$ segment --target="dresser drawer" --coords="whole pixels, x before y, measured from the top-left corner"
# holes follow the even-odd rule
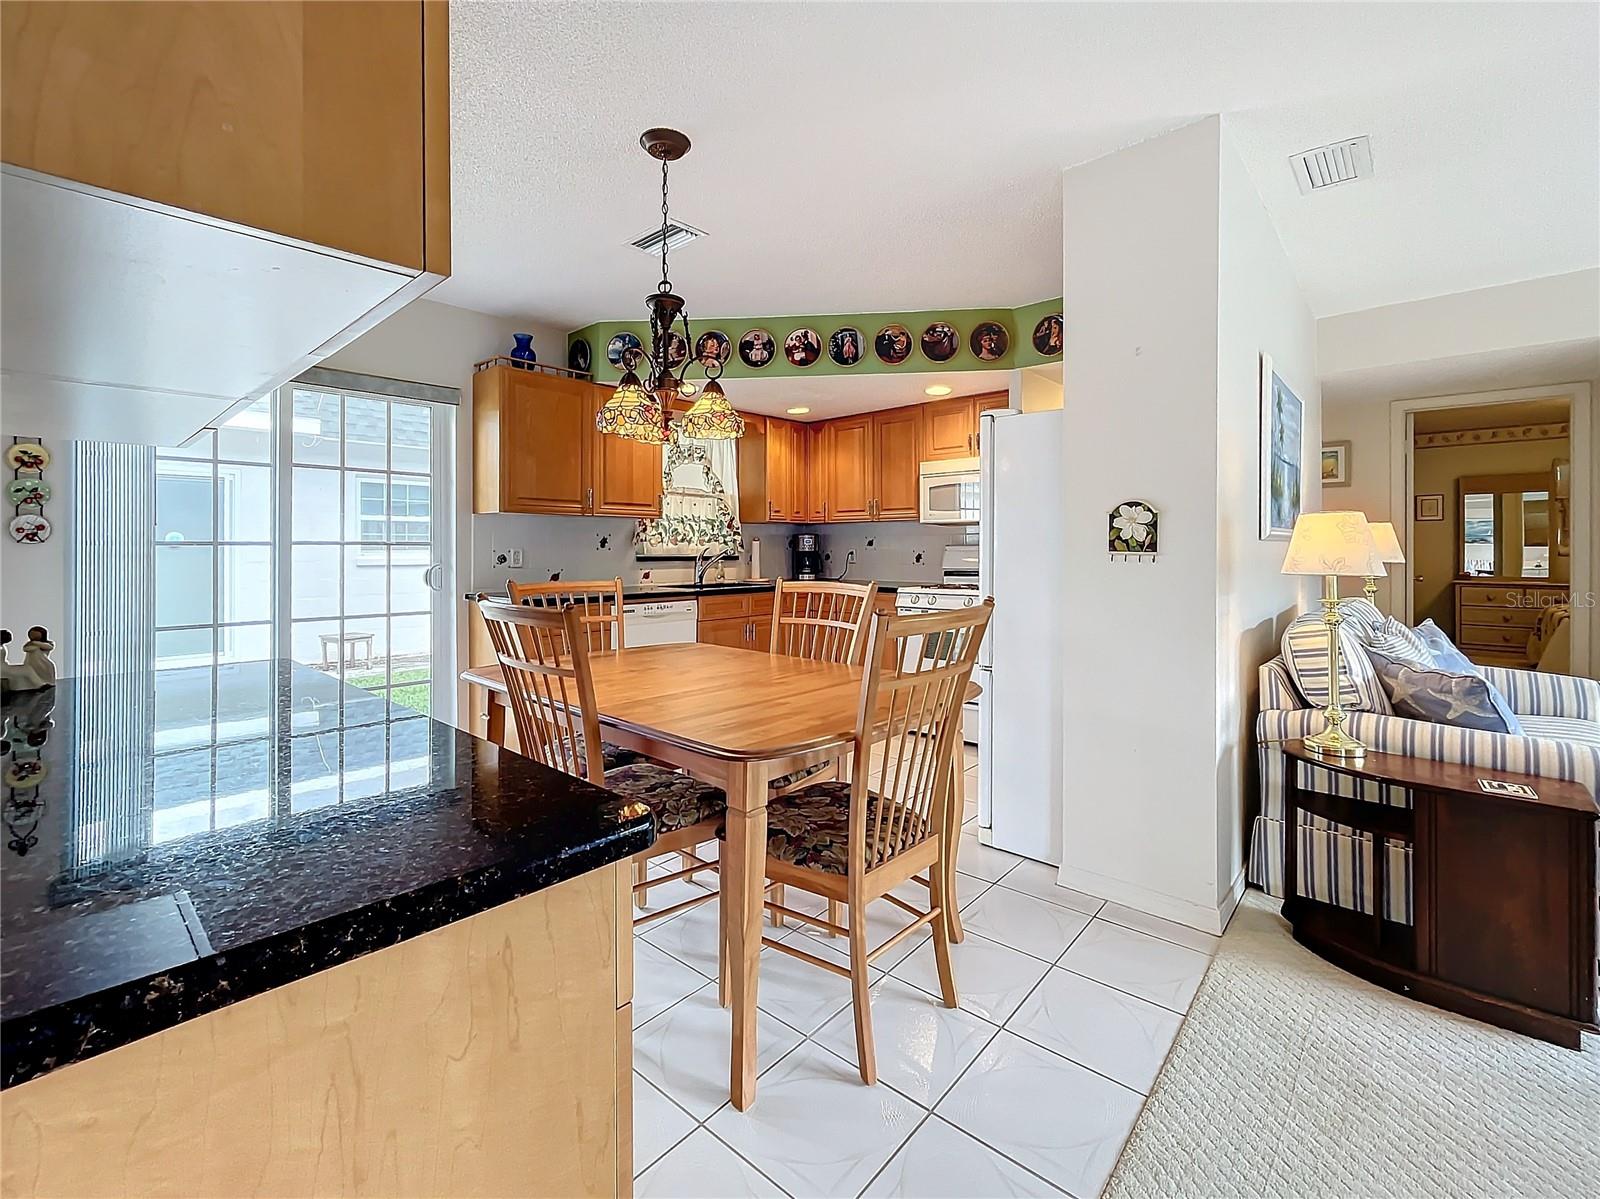
[[[1525,650],[1529,640],[1529,631],[1524,628],[1464,624],[1459,630],[1459,644],[1463,647],[1479,647],[1503,649],[1510,648]]]
[[[1534,606],[1516,607],[1488,607],[1462,605],[1458,621],[1459,625],[1512,626],[1530,629],[1536,624],[1541,611]]]
[[[1457,591],[1458,602],[1462,605],[1481,606],[1500,608],[1514,607],[1522,601],[1523,589],[1518,586],[1501,584],[1463,584],[1458,586]]]

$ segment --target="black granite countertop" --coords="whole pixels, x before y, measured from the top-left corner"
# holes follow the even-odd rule
[[[654,842],[648,810],[304,666],[278,661],[94,678],[6,697],[3,807],[7,843],[0,853],[0,1046],[6,1087],[630,856]]]
[[[623,590],[624,600],[656,600],[697,599],[703,595],[748,593],[771,591],[774,585],[773,580],[759,581],[739,580],[706,584],[698,587],[692,584],[644,583],[625,585]],[[936,583],[893,582],[877,581],[879,591],[890,592],[922,586],[932,586]],[[498,598],[505,598],[504,589],[498,589],[485,593]],[[479,592],[468,592],[463,594],[466,600],[475,600]],[[872,580],[849,579],[843,581],[862,584]]]

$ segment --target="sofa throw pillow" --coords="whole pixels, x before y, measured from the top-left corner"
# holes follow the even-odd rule
[[[1444,669],[1427,660],[1392,654],[1369,644],[1368,656],[1395,714],[1412,719],[1474,730],[1523,735],[1522,726],[1497,689],[1475,671],[1460,672]]]
[[[1428,649],[1434,664],[1443,669],[1466,673],[1481,674],[1477,667],[1457,648],[1449,636],[1429,618],[1415,630]]]
[[[1388,618],[1370,601],[1363,596],[1343,598],[1339,602],[1340,612],[1346,621],[1355,625],[1364,635],[1381,627]]]
[[[1296,688],[1308,706],[1323,708],[1329,703],[1328,635],[1320,611],[1303,613],[1286,629],[1281,642],[1282,657]],[[1387,713],[1391,711],[1382,687],[1365,650],[1361,635],[1354,623],[1346,621],[1339,625],[1340,671],[1340,701],[1343,709]]]
[[[1365,643],[1369,650],[1376,649],[1392,657],[1397,657],[1438,666],[1430,649],[1417,632],[1394,617],[1384,617],[1382,624],[1366,634]]]

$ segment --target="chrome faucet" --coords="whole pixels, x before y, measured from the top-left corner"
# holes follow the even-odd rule
[[[734,556],[734,552],[732,548],[726,546],[718,547],[716,554],[706,557],[706,546],[697,553],[694,579],[695,587],[704,586],[704,576],[711,566],[719,562]]]

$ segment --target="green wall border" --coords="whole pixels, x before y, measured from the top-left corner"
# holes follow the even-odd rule
[[[863,374],[882,375],[1009,370],[1060,361],[1062,357],[1037,354],[1031,342],[1034,325],[1045,315],[1063,310],[1059,296],[1016,308],[992,308],[718,318],[695,318],[691,313],[691,327],[696,337],[711,329],[726,333],[735,348],[723,376],[731,380],[763,378],[827,377]],[[880,361],[872,349],[872,340],[880,329],[891,323],[903,323],[917,340],[925,327],[936,321],[948,321],[961,333],[962,348],[948,363],[935,363],[923,355],[918,344],[906,362],[894,366]],[[853,367],[838,366],[826,354],[809,367],[793,367],[782,354],[782,342],[794,328],[814,328],[826,345],[834,330],[848,326],[860,329],[867,350],[863,359]],[[568,334],[568,347],[581,336],[591,347],[593,378],[599,382],[615,382],[622,373],[605,359],[605,347],[618,332],[630,331],[648,346],[648,320],[596,322]],[[969,338],[974,327],[985,321],[998,321],[1012,335],[1008,353],[993,362],[983,362],[970,351]],[[775,360],[761,370],[747,367],[738,359],[737,341],[746,330],[765,327],[779,345]]]

